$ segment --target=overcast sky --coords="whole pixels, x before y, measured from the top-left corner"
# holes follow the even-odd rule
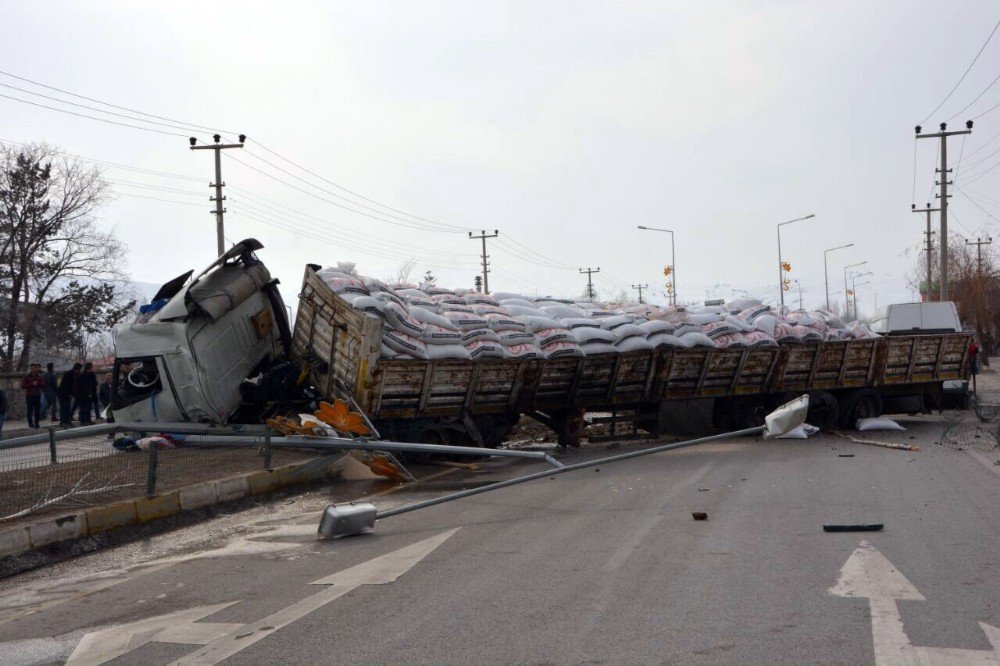
[[[490,242],[492,290],[578,295],[586,284],[577,268],[601,266],[595,285],[605,297],[633,283],[650,283],[655,300],[662,300],[663,266],[669,262],[669,235],[636,230],[638,224],[675,229],[680,300],[732,296],[742,289],[772,302],[777,296],[776,223],[815,212],[815,219],[783,227],[783,252],[811,307],[824,301],[823,249],[854,242],[854,248],[830,253],[830,292],[843,292],[843,265],[868,260],[873,284],[859,291],[862,312],[878,304],[914,298],[905,281],[922,238],[923,216],[910,214],[910,204],[930,201],[937,142],[918,141],[915,189],[913,128],[950,92],[1000,18],[1000,6],[989,2],[438,2],[174,2],[5,2],[0,70],[48,85],[159,116],[250,136],[252,142],[223,162],[227,192],[226,236],[232,241],[253,235],[265,244],[262,256],[293,299],[305,264],[355,261],[363,273],[387,278],[409,257],[417,258],[415,274],[431,269],[445,286],[471,286],[478,264],[479,241],[468,240],[465,229],[499,229],[501,243]],[[124,266],[137,281],[160,282],[215,258],[215,227],[208,199],[213,170],[211,151],[189,152],[185,136],[211,133],[144,124],[179,136],[123,128],[0,98],[0,140],[45,141],[84,157],[196,178],[187,180],[114,168],[105,170],[118,195],[100,214],[129,247]],[[978,119],[972,136],[949,143],[951,159],[970,156],[954,177],[985,175],[952,199],[952,228],[968,236],[989,236],[1000,210],[1000,170],[992,171],[1000,123],[999,109]],[[996,36],[950,99],[923,124],[930,129],[963,109],[1000,74],[1000,36]],[[0,94],[131,124],[141,124],[1,87]],[[999,84],[951,122],[951,130],[1000,102]],[[129,113],[0,76],[0,83],[120,113]],[[383,219],[374,219],[334,206],[332,201]],[[283,158],[307,168],[325,181],[299,170]]]

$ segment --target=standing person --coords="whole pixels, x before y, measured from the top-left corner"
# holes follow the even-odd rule
[[[2,434],[2,429],[6,416],[8,404],[5,392],[0,387],[0,434]]]
[[[46,366],[46,371],[42,374],[43,384],[43,405],[42,410],[43,416],[48,416],[51,421],[57,421],[57,409],[58,377],[55,372],[53,363],[49,362]]]
[[[40,429],[41,401],[44,384],[42,376],[40,363],[32,363],[29,367],[29,373],[22,378],[21,385],[25,395],[28,426],[35,429]]]
[[[110,406],[112,394],[112,373],[105,373],[101,384],[98,391],[98,396],[100,404],[100,410],[102,411],[106,409]]]
[[[80,372],[83,366],[79,363],[75,363],[72,368],[64,373],[60,381],[57,392],[60,409],[60,425],[67,427],[72,426],[72,417],[74,409],[74,405],[73,401],[77,376]]]
[[[969,346],[968,350],[970,358],[970,370],[973,382],[973,394],[977,394],[976,380],[980,370],[978,357],[979,351],[979,347],[974,337]]]
[[[96,376],[93,370],[93,364],[89,362],[84,365],[83,370],[76,378],[74,389],[74,397],[78,406],[81,425],[92,425],[93,421],[91,417],[92,408],[96,408],[96,404],[98,401],[98,384]]]

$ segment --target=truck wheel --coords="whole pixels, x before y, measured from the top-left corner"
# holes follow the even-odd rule
[[[824,391],[819,391],[809,394],[809,407],[807,417],[807,423],[814,426],[818,427],[822,430],[829,430],[837,427],[840,407],[835,396],[828,392]]]
[[[768,412],[764,399],[750,398],[740,402],[736,408],[736,425],[738,429],[748,429],[764,425],[764,419]]]
[[[879,416],[882,411],[882,399],[879,393],[871,389],[861,389],[852,393],[842,403],[842,408],[840,412],[840,427],[844,429],[853,428],[857,420],[864,418],[871,418]]]

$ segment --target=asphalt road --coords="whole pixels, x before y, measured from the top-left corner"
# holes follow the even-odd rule
[[[1000,480],[999,453],[956,451],[935,444],[944,426],[933,419],[913,419],[906,433],[872,433],[870,438],[922,445],[919,453],[877,448],[826,435],[805,441],[739,440],[677,451],[555,477],[387,519],[372,534],[325,543],[315,540],[315,528],[328,494],[314,493],[242,512],[0,582],[0,664],[61,663],[70,657],[121,664],[165,664],[204,650],[201,663],[247,664],[412,662],[423,663],[874,663],[893,663],[894,650],[922,651],[928,663],[998,663],[986,625],[1000,625]],[[419,484],[374,498],[384,508],[543,467],[519,462],[490,464],[478,472],[430,468]],[[883,522],[884,532],[824,533],[822,525],[837,522]],[[596,445],[563,456],[564,462],[612,453]],[[362,486],[335,487],[339,499],[366,491]],[[694,510],[708,511],[708,521],[692,521]],[[122,626],[153,618],[142,626]]]

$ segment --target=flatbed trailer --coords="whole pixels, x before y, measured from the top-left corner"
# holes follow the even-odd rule
[[[558,432],[562,444],[578,443],[583,412],[630,412],[633,418],[655,419],[664,403],[712,399],[716,424],[751,428],[772,407],[795,394],[811,394],[811,422],[823,426],[848,425],[858,418],[889,412],[916,412],[939,407],[943,381],[968,378],[970,334],[960,333],[901,336],[750,348],[670,348],[575,358],[515,360],[404,360],[379,358],[384,323],[379,317],[353,309],[317,276],[318,265],[308,265],[305,273],[292,340],[292,358],[308,369],[310,381],[324,396],[348,395],[369,417],[384,435],[406,440],[498,446],[523,413],[535,416]]]

